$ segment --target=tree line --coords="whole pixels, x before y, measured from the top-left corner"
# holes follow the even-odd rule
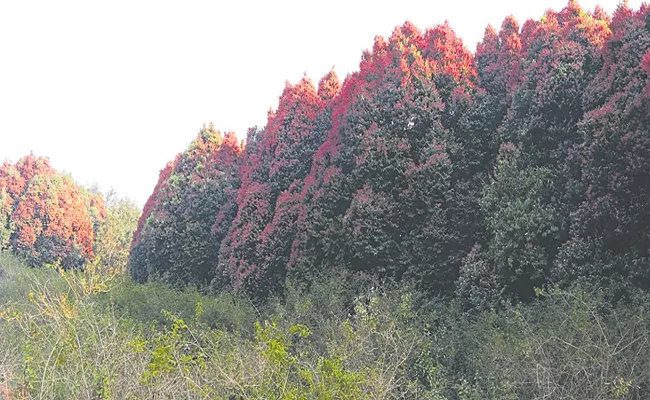
[[[232,132],[224,133],[205,125],[188,148],[165,166],[130,239],[127,228],[121,230],[122,257],[135,281],[162,281],[173,285],[242,292],[259,299],[282,293],[288,280],[309,285],[323,275],[360,276],[412,282],[428,294],[458,297],[472,307],[490,306],[507,299],[528,300],[542,287],[565,287],[578,282],[605,288],[614,300],[648,288],[650,236],[650,123],[650,8],[645,4],[635,11],[623,2],[611,16],[598,7],[588,13],[572,0],[566,7],[520,25],[512,16],[505,19],[499,30],[489,26],[473,54],[447,23],[422,31],[409,22],[395,29],[389,38],[377,37],[371,50],[363,52],[358,70],[341,81],[332,70],[315,85],[306,77],[294,84],[287,83],[276,109],[269,112],[266,126],[249,129],[244,146]],[[35,265],[57,261],[67,268],[78,268],[94,258],[107,214],[103,199],[53,170],[47,160],[31,155],[0,168],[0,245],[27,257]]]
[[[153,280],[243,291],[260,298],[282,291],[286,279],[309,283],[325,272],[347,271],[396,280],[412,280],[429,293],[460,296],[475,306],[509,298],[530,299],[538,288],[567,285],[579,281],[610,288],[612,296],[619,298],[636,289],[647,289],[650,209],[649,117],[650,21],[648,5],[634,11],[623,2],[611,17],[599,8],[587,13],[573,0],[559,12],[548,10],[540,20],[528,20],[521,26],[512,16],[505,19],[499,31],[489,26],[473,55],[447,23],[422,31],[408,22],[394,30],[390,38],[376,37],[373,48],[363,53],[359,69],[341,81],[331,71],[315,85],[307,78],[285,87],[276,110],[270,111],[265,127],[249,129],[245,147],[238,144],[232,133],[222,134],[212,126],[204,127],[188,149],[165,167],[140,219],[129,260],[130,270],[137,281]]]

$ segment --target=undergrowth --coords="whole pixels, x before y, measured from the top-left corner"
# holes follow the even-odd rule
[[[469,312],[451,301],[428,299],[405,285],[369,285],[354,295],[344,280],[326,279],[306,290],[289,286],[285,296],[260,307],[244,297],[227,293],[209,295],[192,290],[178,291],[156,284],[136,285],[124,277],[91,265],[82,272],[66,272],[55,267],[30,269],[13,256],[0,253],[0,397],[19,399],[342,399],[626,399],[648,398],[650,366],[647,314],[644,298],[623,306],[604,306],[598,295],[579,290],[539,292],[537,301],[496,310]]]

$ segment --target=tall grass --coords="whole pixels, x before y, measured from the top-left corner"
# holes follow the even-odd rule
[[[479,399],[650,399],[650,357],[648,313],[645,296],[626,305],[610,306],[595,294],[582,291],[540,293],[539,299],[531,304],[506,307],[498,311],[467,313],[450,300],[430,300],[405,286],[369,285],[358,293],[341,279],[324,279],[307,290],[289,286],[285,296],[260,306],[232,293],[208,295],[192,290],[178,291],[159,285],[135,285],[125,278],[90,266],[83,272],[62,272],[52,268],[30,269],[10,255],[0,253],[0,398],[27,399]]]
[[[298,296],[301,302],[285,306],[277,304],[264,310],[265,316],[246,299],[227,294],[208,296],[192,291],[175,291],[159,285],[135,285],[121,278],[112,277],[102,280],[89,268],[84,272],[65,272],[46,269],[37,270],[24,267],[13,257],[2,255],[0,262],[2,277],[0,284],[2,318],[0,324],[2,385],[10,389],[15,398],[82,399],[113,398],[119,399],[182,398],[284,399],[331,398],[349,399],[418,396],[426,391],[409,372],[410,360],[416,356],[423,337],[382,313],[377,298],[357,302],[354,316],[342,315],[316,316],[309,311],[320,303]],[[313,322],[317,337],[309,326],[298,321]]]

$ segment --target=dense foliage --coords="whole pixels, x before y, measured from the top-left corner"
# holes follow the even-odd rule
[[[507,306],[497,313],[489,310],[466,315],[454,301],[431,302],[407,286],[385,286],[380,289],[371,281],[352,288],[338,277],[320,280],[307,291],[289,288],[284,299],[255,308],[247,299],[228,293],[206,296],[194,291],[177,291],[158,284],[136,284],[120,278],[97,274],[93,269],[69,272],[26,268],[16,259],[0,252],[0,397],[12,399],[302,399],[426,399],[453,400],[562,398],[567,399],[637,400],[650,397],[650,312],[647,294],[625,304],[606,306],[600,294],[576,288],[566,291],[551,291],[525,305]]]
[[[123,273],[128,260],[130,246],[140,215],[139,207],[132,201],[127,198],[119,198],[115,192],[112,190],[105,195],[106,213],[104,221],[100,226],[95,238],[94,251],[97,258],[99,258],[99,263],[110,269],[118,270],[118,272]]]
[[[59,263],[65,269],[79,267],[94,257],[93,244],[98,230],[106,216],[104,201],[100,195],[92,193],[75,183],[70,176],[59,173],[51,167],[48,159],[35,156],[31,154],[12,164],[6,162],[0,166],[0,249],[9,248],[28,259],[30,264],[36,266]]]
[[[276,112],[270,112],[266,127],[260,131],[250,131],[241,172],[242,183],[237,200],[238,212],[221,246],[219,254],[218,273],[227,276],[234,287],[267,293],[275,288],[283,276],[295,230],[299,202],[298,197],[304,186],[304,180],[310,168],[312,157],[324,140],[325,133],[329,126],[329,113],[325,103],[337,93],[339,84],[335,73],[330,73],[321,80],[318,90],[306,77],[294,86],[287,83]]]
[[[214,277],[214,262],[218,252],[219,244],[225,233],[220,226],[230,224],[236,211],[233,199],[240,184],[239,171],[241,147],[233,133],[223,135],[211,125],[202,128],[197,137],[185,152],[181,154],[161,172],[159,180],[150,199],[146,203],[135,233],[130,255],[131,273],[135,280],[142,281],[152,278],[175,284],[180,283],[206,286]],[[222,221],[214,227],[216,221]]]
[[[315,88],[306,77],[294,86],[288,83],[265,127],[250,129],[244,151],[222,181],[192,189],[191,169],[182,165],[195,163],[192,149],[161,172],[161,180],[145,209],[131,254],[131,273],[142,282],[153,276],[172,283],[193,283],[218,289],[233,288],[259,298],[281,292],[286,279],[310,284],[322,273],[360,271],[376,277],[411,281],[431,294],[460,295],[469,303],[533,298],[536,288],[569,285],[578,280],[595,285],[607,284],[613,297],[627,296],[638,288],[647,289],[650,235],[647,229],[650,210],[647,120],[650,90],[650,8],[645,5],[635,12],[623,2],[612,18],[599,8],[587,13],[573,0],[559,12],[548,10],[540,20],[519,24],[512,16],[505,19],[499,31],[489,26],[473,55],[446,23],[422,32],[409,23],[395,29],[388,39],[377,37],[372,49],[364,52],[359,69],[340,83],[332,71]],[[205,171],[222,171],[223,165],[204,155]]]

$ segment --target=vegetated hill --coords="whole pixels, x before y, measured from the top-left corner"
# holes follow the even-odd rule
[[[412,281],[431,294],[457,295],[477,306],[504,298],[531,299],[535,288],[581,281],[609,287],[611,296],[620,297],[648,286],[650,237],[650,142],[649,138],[650,7],[632,10],[623,2],[611,17],[599,8],[587,13],[573,0],[562,11],[547,11],[541,19],[520,23],[508,16],[499,30],[489,26],[473,55],[446,23],[423,31],[409,23],[396,28],[389,38],[376,37],[373,48],[363,53],[359,69],[340,82],[332,71],[315,86],[307,78],[285,88],[276,111],[270,112],[266,126],[249,130],[245,149],[221,160],[221,146],[201,146],[202,156],[192,147],[162,172],[158,186],[150,198],[135,237],[129,265],[137,280],[153,279],[244,291],[260,299],[283,290],[286,279],[309,283],[323,273],[351,271],[377,277]]]

